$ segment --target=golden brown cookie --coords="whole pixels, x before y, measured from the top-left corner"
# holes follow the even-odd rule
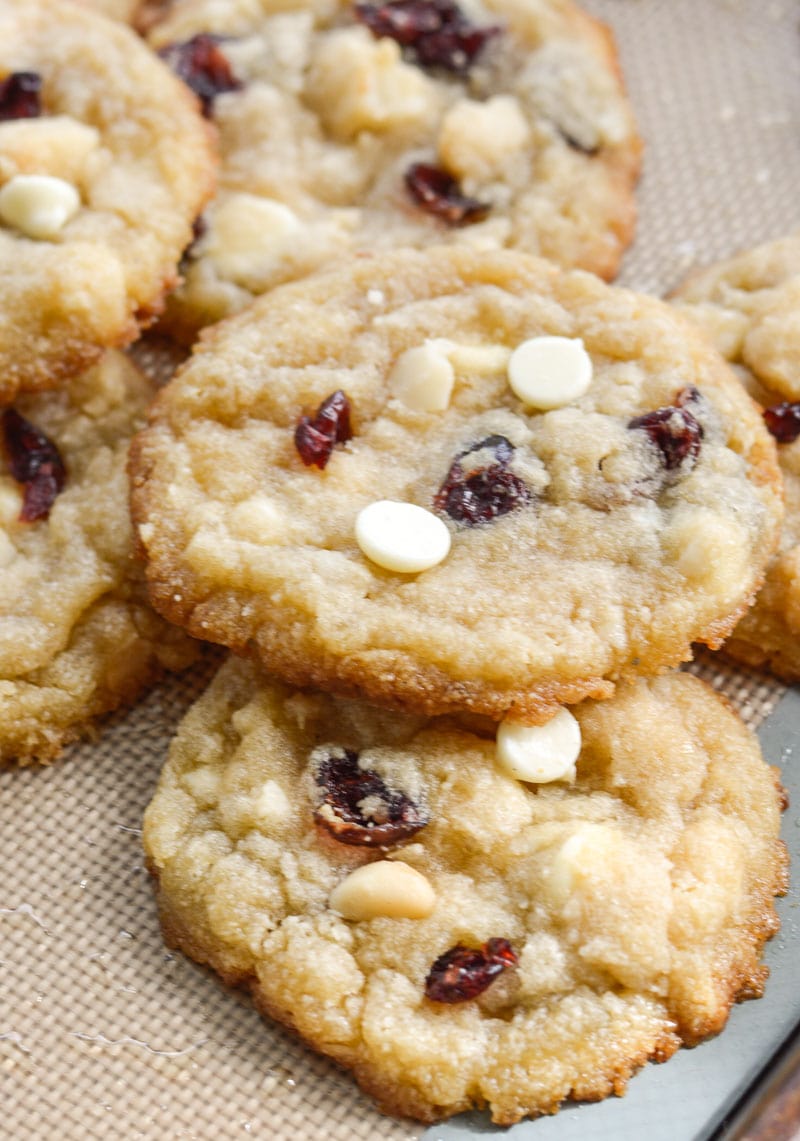
[[[282,8],[263,0],[180,0],[150,34],[150,40],[201,95],[220,134],[222,158],[219,191],[184,262],[184,281],[168,304],[166,327],[190,340],[197,329],[235,311],[276,284],[339,262],[348,253],[447,242],[474,247],[512,247],[612,277],[635,226],[633,188],[639,167],[640,143],[622,84],[611,33],[568,0],[402,0],[388,5],[306,0]]]
[[[127,498],[126,456],[131,435],[141,423],[154,388],[123,355],[111,352],[99,364],[54,393],[25,396],[0,411],[0,761],[49,761],[98,717],[131,699],[164,668],[183,668],[197,657],[197,644],[154,614],[148,604],[141,567],[134,561]]]
[[[156,402],[151,425],[133,447],[133,507],[155,608],[196,635],[261,657],[267,667],[289,680],[430,713],[469,708],[496,719],[547,720],[559,703],[610,694],[619,677],[659,671],[689,657],[692,640],[716,644],[729,632],[756,590],[776,541],[782,505],[774,445],[756,408],[717,353],[664,303],[610,287],[586,273],[563,274],[550,264],[512,251],[478,252],[451,246],[357,260],[340,270],[279,288],[213,330]],[[537,391],[537,353],[554,351],[542,374],[555,391]]]
[[[211,193],[214,164],[209,131],[193,98],[131,29],[63,0],[4,0],[0,7],[0,312],[0,401],[12,401],[17,391],[52,387],[98,358],[104,346],[126,344],[161,308],[165,291],[175,282],[181,251],[191,239],[193,222]]]
[[[565,1097],[594,1100],[623,1091],[630,1075],[648,1059],[666,1060],[682,1042],[691,1045],[723,1028],[733,1001],[761,994],[768,970],[758,962],[762,944],[778,927],[772,896],[785,890],[785,851],[779,839],[780,794],[775,772],[763,763],[756,739],[710,688],[685,673],[620,688],[614,700],[575,707],[581,745],[574,777],[540,785],[514,779],[498,761],[495,741],[444,720],[425,721],[270,683],[251,664],[231,659],[186,717],[176,736],[143,828],[167,942],[218,971],[226,982],[249,987],[260,1010],[293,1028],[311,1045],[350,1069],[383,1110],[431,1121],[473,1107],[488,1107],[499,1124],[554,1111]]]
[[[789,682],[800,680],[800,235],[796,234],[767,243],[693,275],[673,294],[676,305],[708,334],[722,353],[733,363],[750,394],[766,408],[765,418],[778,443],[778,455],[786,493],[786,509],[779,552],[768,568],[766,580],[751,610],[744,616],[724,646],[725,653],[752,666],[767,668]]]

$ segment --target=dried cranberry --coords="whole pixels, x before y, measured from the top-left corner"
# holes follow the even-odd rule
[[[508,940],[501,938],[492,938],[479,948],[470,948],[462,944],[457,944],[434,961],[426,979],[425,988],[426,996],[433,1001],[452,1004],[474,998],[486,990],[496,977],[509,967],[517,966],[518,957]]]
[[[355,3],[355,16],[367,26],[376,38],[385,37],[391,38],[406,49],[409,56],[422,67],[439,68],[455,73],[463,73],[467,71],[488,40],[501,30],[496,26],[477,27],[471,23],[453,0],[394,0],[382,5]]]
[[[777,405],[764,409],[763,416],[767,428],[776,440],[781,443],[792,443],[800,434],[800,402],[783,402]]]
[[[457,181],[442,168],[430,164],[416,163],[410,166],[405,174],[405,183],[412,197],[421,208],[452,226],[465,225],[483,220],[489,213],[491,206],[476,199],[463,195]]]
[[[504,436],[496,435],[485,438],[457,455],[452,464],[445,480],[434,498],[434,508],[444,512],[456,522],[473,525],[489,522],[528,503],[532,496],[526,484],[507,467],[513,455],[514,447]],[[493,462],[470,467],[462,463],[465,457],[488,449],[494,456]]]
[[[337,390],[321,403],[313,418],[303,415],[296,426],[294,439],[297,450],[303,463],[307,466],[316,466],[320,469],[325,469],[335,444],[345,442],[352,437],[350,418],[350,405],[347,395],[341,390]]]
[[[211,117],[215,97],[220,94],[241,89],[242,83],[233,75],[229,61],[219,46],[221,37],[201,32],[188,40],[171,44],[160,50],[159,55],[199,98],[204,115]]]
[[[704,433],[703,427],[690,411],[676,403],[631,419],[627,428],[644,430],[653,444],[657,446],[660,451],[664,467],[668,470],[674,470],[688,460],[692,467],[699,454]],[[684,404],[692,402],[696,399],[689,389],[682,389],[676,399]]]
[[[47,436],[13,409],[5,409],[2,417],[5,448],[8,454],[10,471],[14,479],[24,485],[23,505],[19,521],[30,522],[47,517],[54,500],[63,487],[66,479],[65,466],[56,446]]]
[[[38,73],[22,71],[12,73],[0,82],[0,121],[28,118],[35,118],[41,116],[41,78]]]
[[[317,783],[324,792],[324,799],[314,815],[316,821],[323,826],[340,842],[351,845],[373,847],[383,847],[395,844],[412,836],[428,823],[428,818],[412,800],[401,792],[389,788],[377,773],[359,767],[357,753],[346,749],[325,759],[320,766],[316,778]]]

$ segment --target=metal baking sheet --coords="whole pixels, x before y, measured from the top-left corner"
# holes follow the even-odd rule
[[[463,1141],[497,1135],[534,1141],[683,1140],[710,1138],[800,1016],[797,885],[780,906],[784,929],[766,951],[772,972],[764,999],[737,1007],[721,1037],[634,1076],[627,1097],[589,1106],[568,1106],[557,1116],[498,1130],[485,1115],[469,1115],[430,1129],[381,1116],[344,1073],[259,1017],[244,997],[223,987],[213,975],[163,948],[150,884],[143,868],[139,827],[175,725],[209,674],[203,671],[158,687],[134,709],[111,720],[96,741],[77,746],[50,769],[0,772],[0,1135],[22,1140],[105,1138],[325,1141]],[[688,270],[800,226],[800,36],[796,0],[585,0],[585,6],[613,27],[646,145],[638,237],[624,264],[621,282],[659,295],[678,283]],[[782,764],[793,801],[783,825],[797,868],[800,833],[800,697],[767,678],[734,670],[706,656],[699,670],[761,731],[769,759]]]

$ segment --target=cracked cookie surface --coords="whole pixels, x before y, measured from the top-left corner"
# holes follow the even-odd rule
[[[717,643],[729,632],[761,582],[762,571],[777,541],[782,502],[774,445],[756,408],[717,353],[666,305],[510,251],[484,253],[441,247],[356,261],[339,271],[281,287],[213,330],[155,402],[151,424],[133,446],[133,509],[155,608],[200,637],[260,655],[269,668],[289,680],[432,714],[468,708],[496,719],[546,720],[560,703],[609,694],[620,676],[658,672],[689,657],[691,641]],[[378,500],[410,505],[449,540],[449,552],[437,565],[409,573],[377,564],[358,543],[361,511]],[[541,412],[526,406],[508,384],[511,352],[544,335],[568,342],[594,369],[589,389],[566,406]],[[349,397],[351,438],[333,442],[324,468],[305,465],[322,405],[339,389]],[[421,375],[428,386],[421,399],[415,387]]]
[[[444,719],[426,721],[307,691],[293,691],[266,679],[254,664],[231,659],[180,725],[143,826],[149,866],[157,880],[161,919],[167,942],[251,990],[259,1008],[350,1069],[385,1111],[432,1120],[471,1108],[488,1107],[499,1124],[554,1111],[565,1097],[594,1100],[623,1090],[634,1069],[721,1030],[733,1001],[760,995],[768,971],[758,962],[762,944],[778,927],[772,896],[785,890],[785,852],[779,839],[780,795],[775,772],[763,763],[756,739],[713,691],[691,676],[679,673],[621,688],[613,700],[576,706],[582,741],[575,780],[535,786],[512,779],[496,762],[494,740]],[[364,813],[379,814],[379,786],[416,804],[426,822],[414,833],[377,848],[341,842],[321,818],[319,781],[327,760],[350,750],[373,793],[359,802]],[[500,942],[506,966],[481,993],[457,1002],[430,998],[425,985],[438,958],[457,945],[474,950]],[[365,894],[365,876],[378,893]]]
[[[226,68],[230,69],[218,95],[208,94],[208,110],[221,135],[220,187],[183,265],[184,282],[168,302],[166,327],[189,340],[197,329],[242,308],[253,296],[356,252],[449,242],[480,247],[513,247],[612,277],[634,229],[633,185],[638,174],[640,143],[622,86],[611,33],[567,0],[464,0],[406,0],[387,6],[308,0],[281,11],[261,0],[188,0],[174,5],[166,19],[150,32],[150,42],[161,51],[192,43],[194,37],[214,37],[213,49],[199,45],[175,65],[207,92]],[[432,21],[443,26],[415,43],[412,28]]]

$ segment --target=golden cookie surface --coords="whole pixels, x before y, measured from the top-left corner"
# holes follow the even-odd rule
[[[514,780],[497,764],[494,740],[441,721],[412,718],[269,683],[253,664],[230,660],[183,720],[143,824],[148,863],[158,882],[160,914],[166,939],[231,982],[249,987],[260,1009],[290,1026],[313,1046],[349,1068],[385,1111],[432,1120],[471,1108],[488,1107],[499,1124],[554,1111],[565,1097],[594,1100],[623,1091],[629,1075],[649,1058],[663,1059],[723,1027],[733,1000],[760,994],[767,972],[758,962],[762,944],[778,927],[772,897],[785,889],[785,852],[778,838],[780,799],[774,771],[764,764],[755,738],[709,688],[684,673],[623,687],[611,701],[576,706],[583,741],[575,781],[534,786]],[[433,964],[458,944],[474,952],[488,945],[505,967],[482,990],[479,962],[455,1000]],[[383,848],[353,842],[388,815],[396,831]],[[423,826],[400,836],[414,813]]]
[[[467,708],[499,719],[546,720],[559,704],[610,693],[620,676],[659,671],[689,657],[691,641],[720,642],[754,594],[775,544],[782,507],[774,445],[757,410],[720,357],[663,303],[612,288],[587,273],[562,274],[550,264],[508,251],[482,252],[440,247],[355,261],[340,271],[281,287],[213,330],[155,403],[151,425],[134,444],[133,508],[155,607],[197,636],[260,655],[269,669],[290,680],[432,714]],[[362,509],[386,501],[409,505],[449,540],[449,552],[427,569],[406,571],[361,546]],[[520,347],[545,335],[571,347],[568,366],[591,364],[590,387],[563,407],[541,412],[524,404],[509,384]],[[338,389],[350,399],[352,438],[332,446],[326,467],[307,466],[295,441]],[[379,523],[378,546],[395,538],[395,525]]]

